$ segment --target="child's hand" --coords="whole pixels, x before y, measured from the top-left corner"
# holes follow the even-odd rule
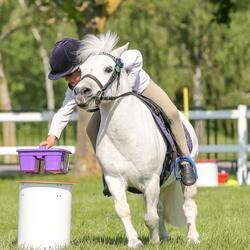
[[[57,138],[55,138],[57,137],[53,135],[49,135],[45,141],[43,141],[39,144],[40,146],[45,145],[46,147],[46,149],[48,149],[52,147],[52,145],[53,147],[55,143]]]

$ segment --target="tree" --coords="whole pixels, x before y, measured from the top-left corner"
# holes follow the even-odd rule
[[[0,110],[5,111],[11,111],[12,109],[8,85],[8,82],[5,75],[4,71],[4,67],[2,62],[2,58],[1,47],[0,48]],[[3,135],[3,145],[6,146],[15,146],[16,144],[16,130],[15,123],[11,122],[4,122],[2,127]],[[8,16],[10,13],[12,8],[12,4],[4,3],[4,1],[0,0],[0,12],[1,14],[0,31],[2,34],[4,27],[9,20],[8,21]],[[10,163],[15,161],[14,157],[9,156],[5,156],[5,162],[6,162]]]
[[[45,102],[46,100],[47,105],[43,107],[49,110],[55,110],[55,100],[53,88],[52,81],[47,78],[48,74],[50,70],[49,63],[48,49],[52,48],[48,45],[50,39],[48,39],[47,30],[50,32],[56,32],[57,38],[61,37],[62,29],[64,25],[65,21],[63,15],[58,10],[54,16],[54,12],[48,9],[43,7],[37,3],[32,6],[27,6],[25,0],[19,0],[19,6],[14,0],[12,6],[14,19],[11,14],[9,16],[9,20],[6,24],[0,37],[1,41],[7,43],[3,47],[5,55],[6,60],[3,61],[8,61],[9,56],[14,56],[14,60],[16,61],[17,57],[22,57],[20,52],[11,54],[11,52],[7,49],[9,44],[12,43],[13,38],[14,46],[13,50],[17,47],[20,42],[24,42],[20,39],[29,29],[36,43],[32,44],[33,40],[29,45],[29,37],[31,36],[26,37],[27,41],[22,48],[22,51],[27,50],[24,54],[28,54],[27,51],[32,51],[33,55],[32,65],[36,65],[36,55],[40,55],[43,67],[46,97]],[[37,78],[32,81],[32,87],[30,90],[34,89],[34,93],[35,91],[34,87],[36,83],[40,84],[39,80],[41,75],[39,71]],[[31,65],[27,65],[28,70],[29,74],[24,75],[24,78],[30,76],[32,67],[30,67]],[[60,20],[60,24],[54,22],[60,14],[61,14],[62,19]],[[26,78],[24,81],[24,88],[26,88],[28,84],[28,80]],[[29,103],[28,107],[34,106],[33,104]],[[10,65],[9,69],[13,67],[15,65]],[[20,30],[22,30],[22,36],[18,34],[21,34]],[[33,47],[39,47],[37,49]],[[43,92],[41,95],[44,96]],[[55,41],[53,39],[53,44]],[[38,67],[38,72],[40,69]],[[19,7],[20,4],[21,10]],[[27,27],[28,29],[24,29]],[[8,62],[6,63],[8,66]]]
[[[37,27],[33,24],[31,24],[31,29],[33,36],[36,41],[38,45],[40,55],[43,63],[44,71],[44,76],[46,89],[47,103],[47,109],[53,111],[55,108],[54,92],[53,87],[53,81],[48,78],[48,75],[50,71],[49,62],[49,57],[46,49],[44,45],[43,39]],[[28,9],[25,0],[19,0],[20,5],[24,11],[28,11]]]

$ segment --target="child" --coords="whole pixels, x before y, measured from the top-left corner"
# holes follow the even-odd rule
[[[78,66],[82,63],[77,55],[80,48],[80,41],[72,38],[66,38],[56,43],[52,51],[50,59],[51,71],[48,77],[52,80],[56,80],[63,77],[68,83],[68,87],[66,92],[64,101],[62,106],[53,117],[50,129],[46,140],[41,142],[40,145],[44,145],[48,148],[52,147],[57,139],[59,139],[62,131],[68,123],[76,105],[72,90],[81,79],[81,73]],[[162,108],[168,118],[171,132],[174,137],[177,147],[179,156],[190,156],[190,153],[187,144],[184,130],[177,108],[163,90],[151,80],[148,74],[142,69],[143,61],[141,53],[137,50],[127,50],[120,56],[124,64],[124,67],[128,74],[128,78],[132,86],[133,91],[141,94],[151,99]],[[180,167],[181,171],[181,180],[183,184],[189,186],[194,184],[196,180],[196,176],[192,167],[188,161],[181,161]],[[96,147],[96,140],[100,123],[100,112],[96,111],[92,116],[87,127],[87,133],[94,148]]]

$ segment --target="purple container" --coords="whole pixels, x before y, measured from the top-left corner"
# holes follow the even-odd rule
[[[69,154],[71,154],[71,152],[63,149],[55,149],[57,148],[50,149],[46,149],[45,146],[42,146],[36,149],[21,149],[17,150],[19,156],[20,170],[23,172],[28,173],[32,173],[36,174],[40,172],[41,171],[42,161],[44,161],[44,171],[46,172],[57,173],[64,173],[68,172],[68,162]]]

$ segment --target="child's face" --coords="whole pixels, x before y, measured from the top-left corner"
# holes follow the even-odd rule
[[[76,71],[64,77],[65,79],[68,83],[69,84],[73,87],[75,87],[80,80],[81,78],[81,73],[80,71]]]

